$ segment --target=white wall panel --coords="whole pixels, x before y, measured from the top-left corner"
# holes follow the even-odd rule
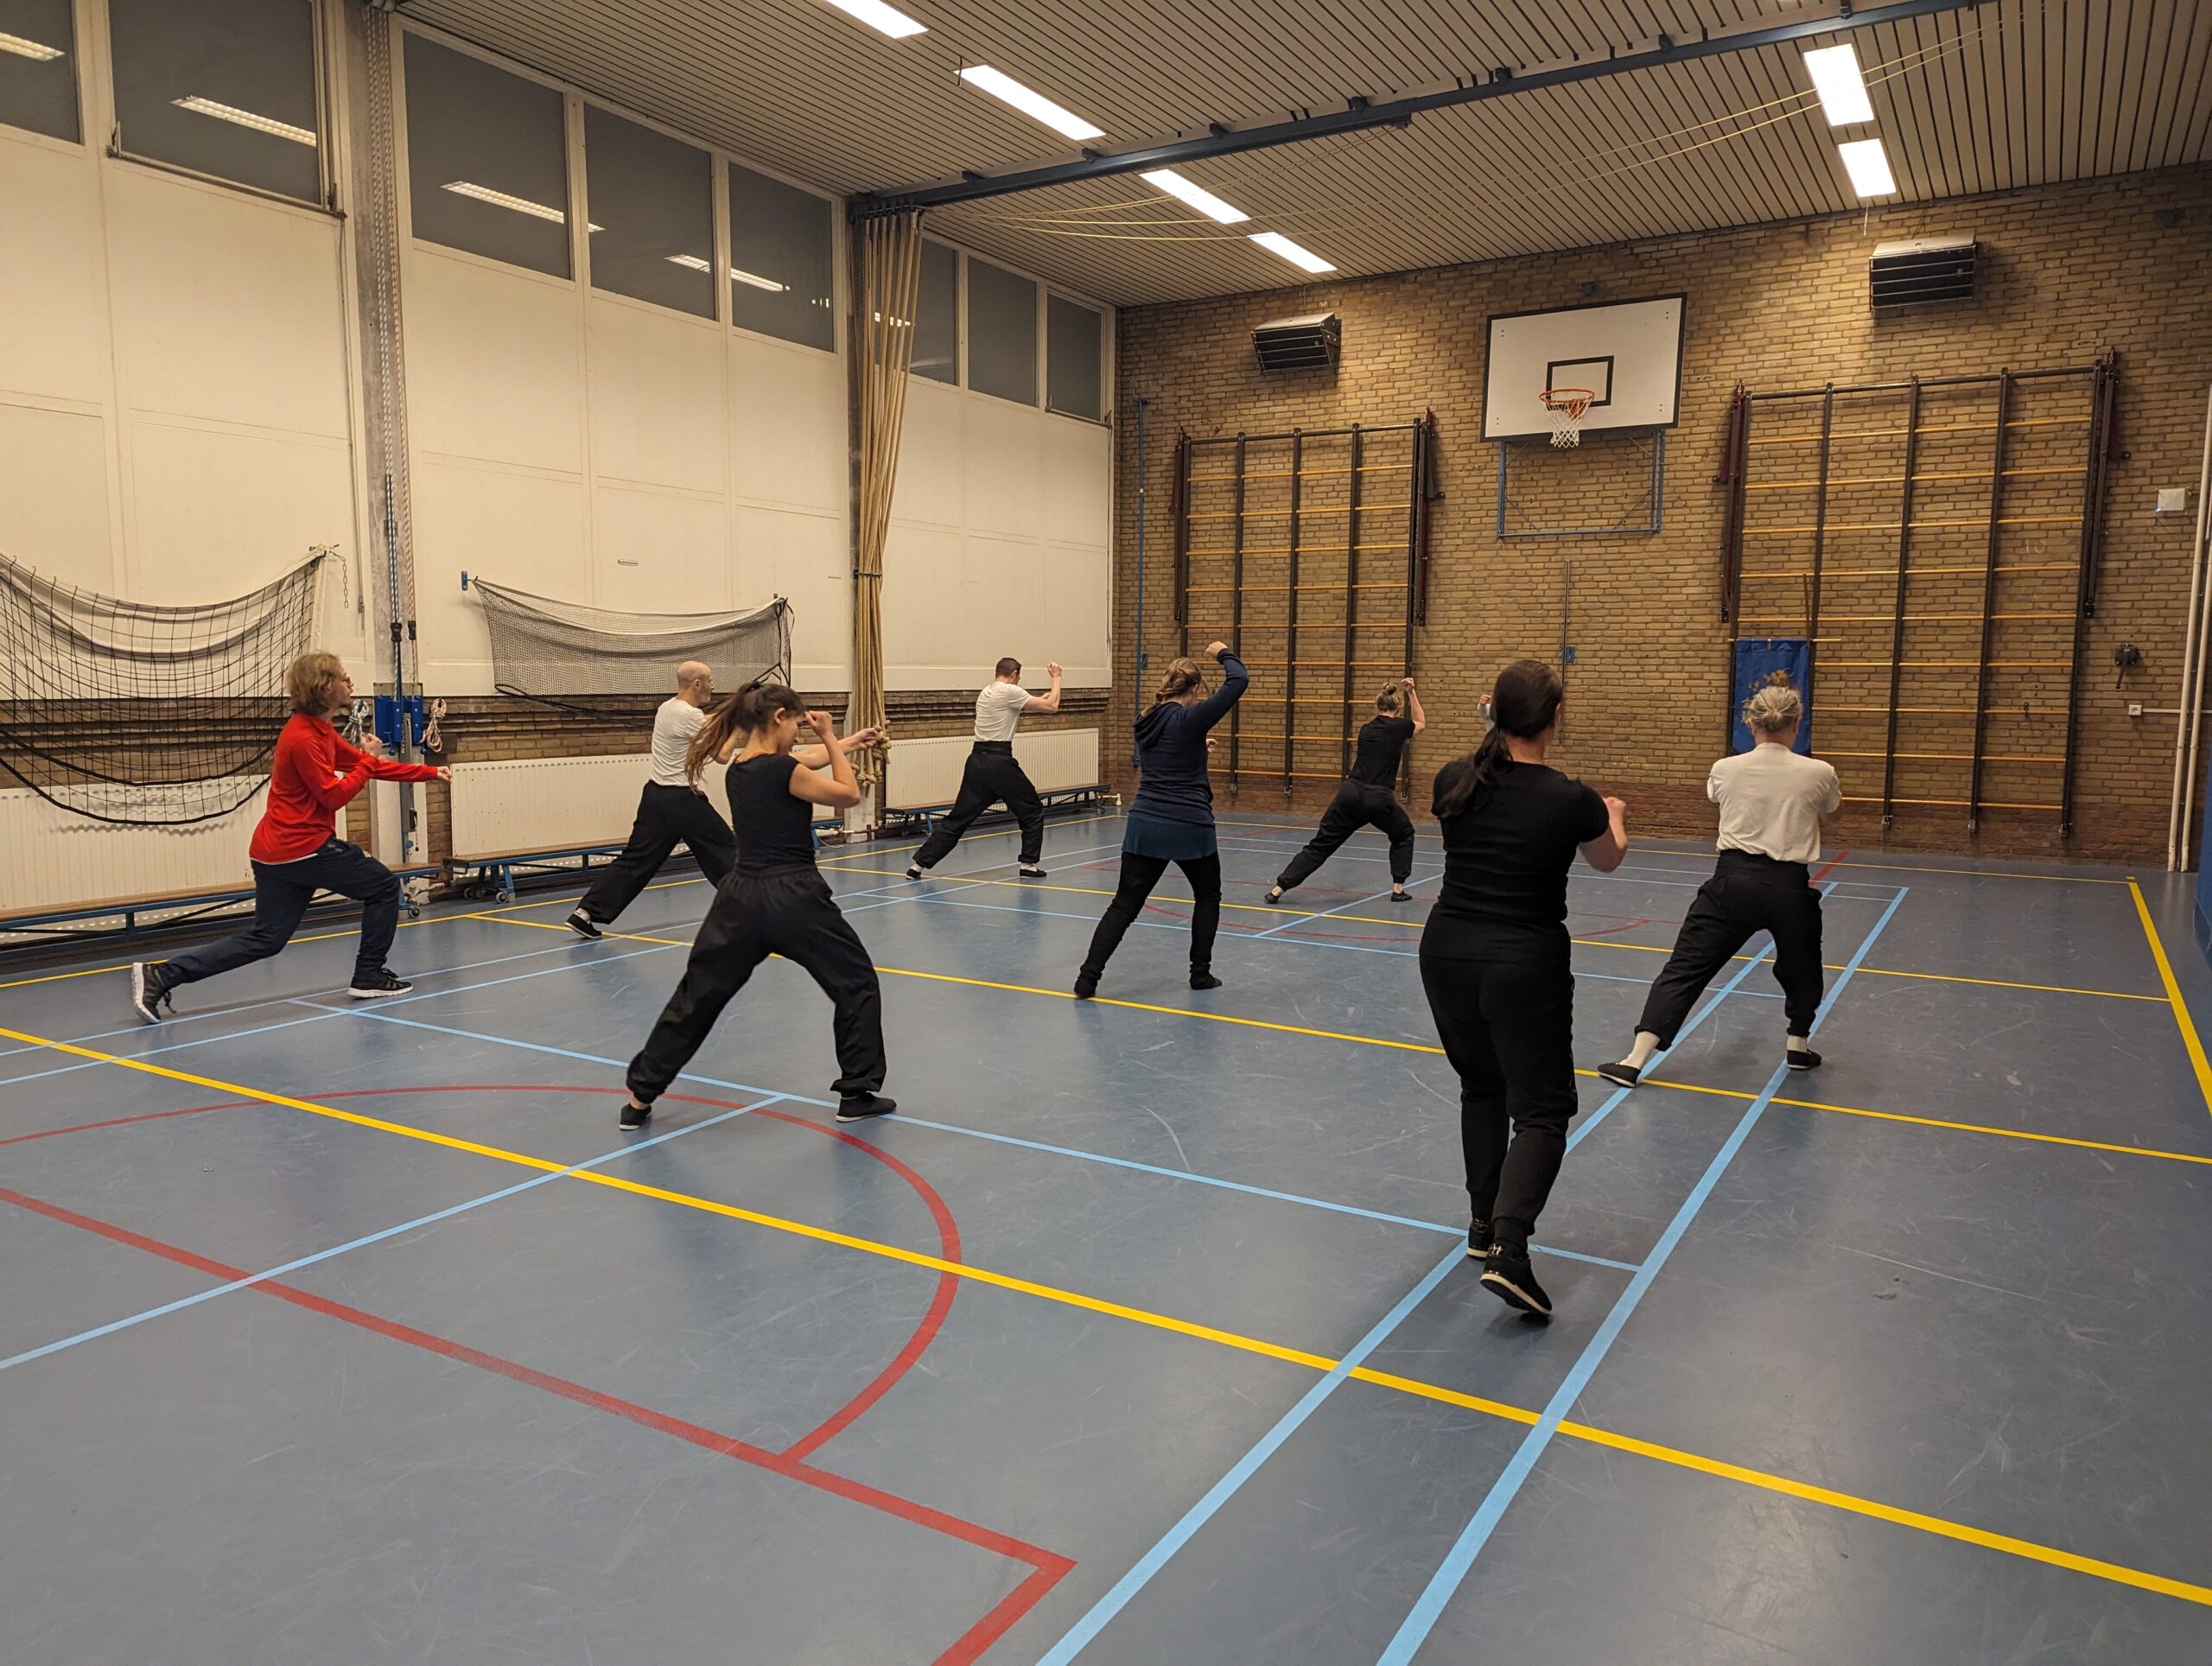
[[[724,333],[714,323],[659,308],[593,294],[588,306],[590,368],[588,398],[593,469],[599,478],[719,493],[726,489],[728,458],[723,391],[727,372],[716,346]]]
[[[732,334],[729,341],[731,490],[737,500],[812,509],[842,517],[849,512],[850,447],[846,415],[846,370],[842,358],[744,334]]]
[[[1112,431],[1103,425],[1048,415],[1042,422],[1045,450],[1043,534],[1049,540],[1107,549],[1111,544],[1111,507]]]
[[[968,394],[924,378],[912,377],[909,381],[893,511],[893,519],[956,528],[965,524],[964,499]]]
[[[734,605],[742,608],[764,604],[772,595],[782,594],[792,606],[795,674],[798,686],[812,690],[849,688],[850,680],[851,592],[849,524],[843,512],[830,515],[741,505],[733,507]]]
[[[134,599],[165,604],[200,601],[243,594],[297,564],[315,544],[334,544],[350,555],[353,542],[351,464],[344,444],[138,420],[130,424],[131,490],[135,519]]]
[[[1052,655],[1062,662],[1070,685],[1107,686],[1112,682],[1108,623],[1111,612],[1112,563],[1110,550],[1105,548],[1048,544],[1044,553],[1044,622]]]
[[[404,296],[410,436],[418,461],[426,455],[471,458],[580,474],[584,466],[584,397],[581,315],[574,285],[440,252],[417,244],[408,263]]]
[[[980,687],[969,644],[982,636],[969,620],[964,535],[954,530],[894,522],[886,552],[882,598],[886,687],[897,690]]]
[[[101,401],[111,390],[103,343],[108,328],[93,161],[84,153],[66,154],[0,133],[0,389],[77,401]]]
[[[965,523],[969,531],[1034,538],[1042,533],[1045,460],[1044,433],[1046,420],[1038,410],[986,397],[970,395],[968,401],[966,443],[963,461],[965,472]]]
[[[687,613],[711,611],[737,605],[731,595],[726,506],[723,499],[610,486],[602,480],[594,494],[594,556],[596,605],[626,612]]]
[[[412,474],[418,626],[426,684],[435,695],[492,693],[488,639],[478,601],[458,588],[462,570],[535,593],[580,600],[588,595],[590,581],[586,491],[580,478],[488,468],[456,461],[418,459]]]
[[[117,587],[109,508],[108,442],[105,421],[99,415],[53,410],[0,403],[0,552],[65,582],[112,594]]]
[[[1002,656],[1012,655],[1040,668],[1050,658],[1059,658],[1059,649],[1049,640],[1045,627],[1046,580],[1040,547],[1035,541],[970,532],[964,542],[965,616],[969,622],[963,644],[976,667],[987,668]]]

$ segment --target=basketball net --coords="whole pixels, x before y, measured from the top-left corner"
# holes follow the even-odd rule
[[[1555,449],[1578,447],[1581,440],[1580,424],[1595,394],[1594,390],[1567,388],[1545,390],[1540,396],[1551,417],[1553,430],[1550,443]]]

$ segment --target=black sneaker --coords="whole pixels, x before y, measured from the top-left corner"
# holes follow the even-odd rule
[[[911,863],[905,872],[905,877],[910,881],[921,880],[925,875],[925,870],[918,863]]]
[[[168,1015],[175,1015],[169,992],[172,987],[167,973],[166,963],[141,963],[131,965],[131,1001],[135,1008],[145,1021],[158,1023],[164,1019],[164,1007],[168,1008]]]
[[[842,1097],[835,1119],[840,1122],[852,1122],[894,1113],[897,1108],[895,1100],[874,1093],[865,1093]]]
[[[411,983],[400,978],[386,967],[365,982],[357,976],[349,986],[348,994],[355,999],[370,1000],[402,995],[410,993],[413,988]]]
[[[1480,1282],[1512,1307],[1541,1318],[1549,1318],[1553,1311],[1550,1299],[1535,1278],[1527,1252],[1514,1250],[1504,1243],[1492,1243]]]
[[[640,1105],[632,1102],[626,1102],[620,1115],[618,1125],[622,1131],[637,1131],[645,1127],[652,1116],[653,1108],[650,1103]]]
[[[599,925],[580,906],[567,918],[566,923],[569,929],[586,940],[599,940],[603,935]]]
[[[1414,900],[1408,891],[1396,890],[1390,894],[1389,901],[1395,904],[1408,903]]]
[[[1096,995],[1099,981],[1098,977],[1086,973],[1078,975],[1073,987],[1073,995],[1077,1000],[1088,1000]]]
[[[1224,987],[1223,981],[1208,971],[1194,971],[1189,978],[1189,987],[1194,991],[1205,991]]]
[[[1624,1088],[1635,1088],[1640,1080],[1640,1068],[1622,1060],[1601,1064],[1596,1067],[1596,1073],[1602,1078]]]
[[[1019,864],[1018,871],[1020,877],[1030,879],[1041,879],[1048,877],[1048,871],[1037,862]]]
[[[1790,1071],[1808,1071],[1820,1067],[1822,1062],[1821,1054],[1808,1048],[1788,1048],[1786,1052],[1786,1062]]]
[[[1263,902],[1269,906],[1277,906],[1283,900],[1284,893],[1280,887],[1272,888],[1263,895]]]
[[[1471,1218],[1467,1237],[1466,1255],[1471,1259],[1486,1260],[1494,1243],[1492,1224],[1485,1218],[1475,1217]]]

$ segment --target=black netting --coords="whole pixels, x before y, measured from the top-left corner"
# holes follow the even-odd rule
[[[283,683],[291,660],[312,645],[322,551],[246,596],[198,606],[163,607],[125,601],[64,584],[0,556],[0,767],[56,805],[94,820],[138,824],[177,824],[210,819],[238,808],[261,790],[276,738],[289,710]]]
[[[724,688],[791,675],[791,608],[781,596],[758,610],[741,614],[656,614],[620,613],[538,597],[473,579],[489,628],[495,686],[504,694],[590,709],[590,696],[667,695],[677,664],[690,658],[706,662]]]

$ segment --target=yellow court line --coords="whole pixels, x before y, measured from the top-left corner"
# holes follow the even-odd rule
[[[2131,878],[2128,882],[2137,914],[2144,930],[2165,993],[2178,1027],[2208,1110],[2212,1110],[2212,1070],[2184,996],[2177,980],[2139,884]]]
[[[299,1110],[758,1225],[1067,1307],[1327,1373],[1344,1363],[1331,1357],[880,1242],[606,1173],[588,1170],[284,1096],[11,1030],[0,1029],[0,1038],[51,1049],[215,1091]],[[1675,1466],[2211,1607],[2211,1588],[1821,1487],[1585,1424],[1563,1421],[1560,1434]],[[1363,1382],[1531,1427],[1541,1420],[1533,1410],[1361,1366],[1346,1373]]]

